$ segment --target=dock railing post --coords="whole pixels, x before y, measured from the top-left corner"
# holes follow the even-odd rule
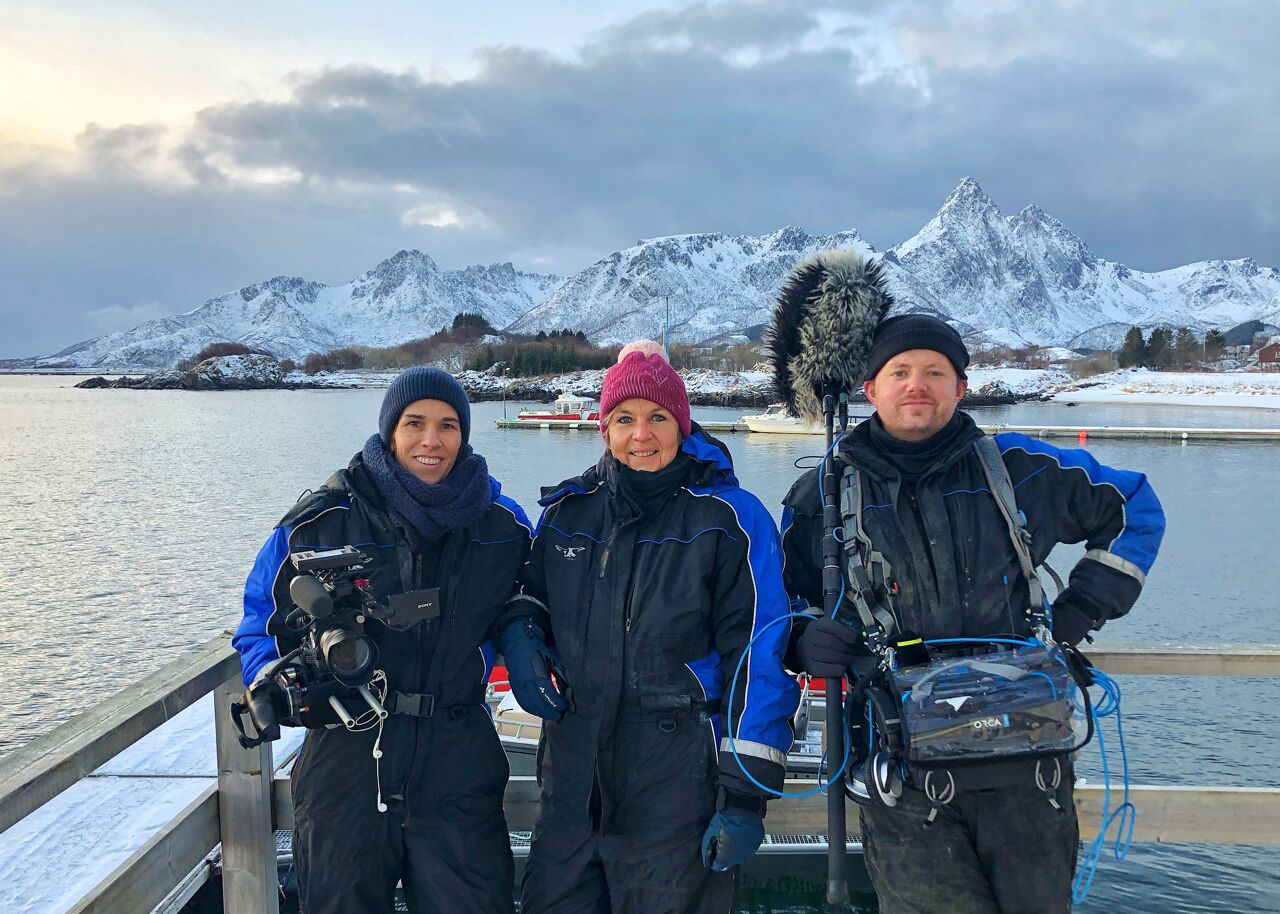
[[[279,914],[279,894],[272,812],[273,760],[270,741],[254,749],[245,749],[239,744],[230,713],[230,704],[238,698],[241,690],[239,675],[234,675],[215,689],[215,716],[219,809],[223,867],[223,909],[226,914]]]

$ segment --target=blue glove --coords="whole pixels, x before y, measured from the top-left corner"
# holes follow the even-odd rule
[[[754,855],[764,838],[763,819],[762,813],[732,808],[726,808],[714,813],[702,840],[701,851],[704,866],[713,871],[724,871],[741,864]]]
[[[544,632],[526,617],[516,620],[508,626],[501,639],[501,649],[506,661],[510,685],[518,703],[526,712],[550,721],[560,720],[568,705],[550,677],[551,671],[559,668],[560,662],[557,654],[546,645]]]

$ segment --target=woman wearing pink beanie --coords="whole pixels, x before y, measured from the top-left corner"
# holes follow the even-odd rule
[[[772,626],[751,647],[732,699],[732,720],[725,720],[726,693],[751,639],[787,612],[777,529],[761,502],[738,485],[727,449],[692,422],[684,383],[653,342],[642,341],[626,346],[604,380],[600,410],[605,452],[597,466],[544,492],[542,517],[515,601],[549,637],[568,711],[544,725],[540,758],[541,808],[522,888],[522,910],[528,914],[617,911],[726,913],[731,910],[739,866],[762,842],[766,788],[781,789],[799,689],[781,667],[789,632],[785,624]]]

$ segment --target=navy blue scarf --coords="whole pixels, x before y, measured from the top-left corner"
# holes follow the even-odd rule
[[[378,433],[367,440],[363,450],[364,465],[384,499],[393,522],[404,530],[414,551],[421,552],[427,544],[438,540],[450,531],[469,525],[487,511],[493,499],[486,461],[467,444],[463,444],[449,473],[436,485],[425,484],[401,465],[383,443]]]

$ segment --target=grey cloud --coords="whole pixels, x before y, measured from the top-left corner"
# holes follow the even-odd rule
[[[145,167],[156,160],[160,153],[166,130],[162,124],[132,124],[109,128],[91,122],[75,139],[76,146],[87,159],[91,169],[108,170],[137,170]]]
[[[819,28],[820,23],[815,14],[824,4],[795,0],[774,3],[769,0],[744,0],[727,3],[711,3],[704,0],[678,9],[652,11],[637,16],[627,22],[603,30],[594,42],[585,49],[588,58],[657,50],[681,43],[704,50],[726,53],[752,48],[762,50],[792,45]]]
[[[42,289],[39,267],[85,252],[86,265],[59,276],[66,311],[159,301],[185,308],[233,286],[284,271],[340,282],[400,247],[418,246],[446,265],[510,259],[525,267],[569,272],[642,237],[693,231],[762,232],[790,223],[820,232],[854,227],[882,250],[916,232],[962,175],[973,175],[1007,212],[1034,202],[1077,231],[1100,256],[1149,270],[1212,257],[1244,257],[1279,266],[1280,176],[1274,163],[1280,128],[1268,114],[1280,99],[1280,63],[1263,36],[1280,33],[1280,5],[1227,3],[1200,17],[1197,4],[1027,3],[974,18],[973,4],[901,3],[857,7],[861,16],[882,12],[892,54],[922,77],[867,79],[865,40],[877,30],[826,3],[693,5],[637,18],[601,33],[572,60],[519,46],[487,49],[476,77],[450,84],[359,65],[296,75],[285,101],[228,102],[199,112],[194,129],[173,154],[195,186],[175,193],[102,173],[82,189],[47,178],[26,183],[0,212],[0,253],[0,270],[18,269],[25,301]],[[146,128],[85,137],[97,161],[150,155]],[[423,204],[457,210],[463,223],[440,228],[401,225],[401,215]],[[287,169],[303,175],[295,184],[255,186],[238,181],[233,167]],[[40,238],[24,237],[23,218],[42,226]],[[833,22],[848,31],[810,40]],[[736,55],[753,47],[763,53],[752,63]]]

